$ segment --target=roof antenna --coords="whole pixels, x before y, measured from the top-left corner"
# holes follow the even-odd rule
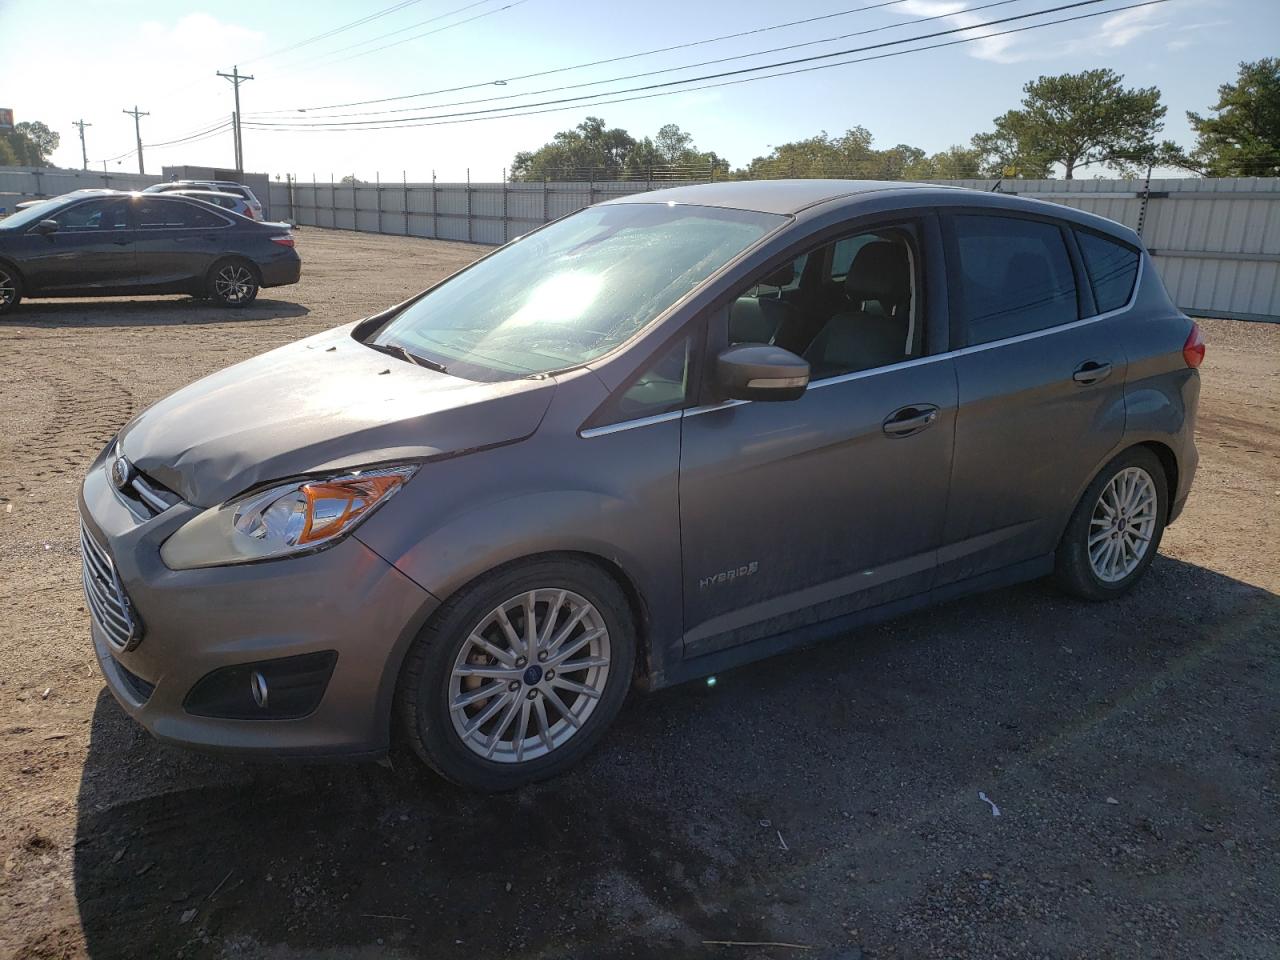
[[[992,187],[989,192],[1001,192],[1001,186],[1003,181],[1003,177],[1000,177]]]

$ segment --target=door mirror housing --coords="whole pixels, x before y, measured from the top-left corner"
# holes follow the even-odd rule
[[[773,345],[753,344],[730,347],[719,354],[716,363],[717,382],[721,396],[726,399],[768,401],[784,401],[797,399],[804,394],[809,381],[810,369],[808,362],[791,352]]]
[[[59,225],[57,221],[46,219],[36,223],[32,229],[33,233],[46,236],[54,233],[59,230]]]

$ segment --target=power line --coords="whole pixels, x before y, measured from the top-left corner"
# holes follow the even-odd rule
[[[466,11],[485,4],[494,2],[494,0],[476,0],[463,6],[398,29],[364,40],[318,54],[318,59],[323,59],[418,28]],[[286,64],[284,69],[291,70],[312,61],[305,60],[292,64]]]
[[[1171,0],[1145,0],[1136,3],[995,32],[866,57],[793,69],[752,77],[747,77],[672,90],[597,101],[589,106],[630,102],[811,72],[884,59],[1025,32],[1165,3]],[[248,126],[262,130],[312,132],[359,132],[382,129],[402,129],[466,123],[526,116],[577,109],[581,104],[571,106],[561,106],[507,113],[501,116],[486,115],[482,116],[467,115],[460,119],[424,118],[424,122],[353,128],[335,130],[328,126],[284,126],[263,122],[248,121]],[[703,78],[691,78],[684,80],[631,89],[642,90],[692,83]],[[592,99],[630,91],[620,90],[593,95],[589,98],[568,98],[575,100]],[[1085,0],[1054,9],[1062,9],[1086,5],[1102,0]],[[739,70],[713,75],[717,77],[730,76],[749,71]],[[897,42],[908,42],[942,34],[936,33]],[[978,24],[962,29],[967,30],[981,29],[991,24]],[[785,64],[775,64],[749,69],[756,70]],[[819,58],[805,58],[791,63],[812,61]],[[504,109],[514,111],[522,109],[514,106]],[[491,114],[491,111],[472,111],[478,113]],[[1035,15],[1053,12],[1046,9]]]
[[[609,78],[529,91],[468,100],[376,111],[361,111],[343,114],[315,114],[315,119],[368,116],[409,112],[425,109],[437,109],[514,99],[654,76],[690,69],[730,62],[863,36],[952,17],[954,13],[941,13],[810,41],[805,41],[736,55]],[[986,4],[966,8],[965,12],[976,12],[1028,0],[992,0]],[[281,119],[282,123],[292,122]]]
[[[231,126],[230,121],[225,119],[210,127],[205,128],[167,141],[163,141],[142,145],[146,149],[152,149],[205,139],[209,137],[223,132]],[[133,155],[136,151],[136,147],[114,156],[100,160],[95,160],[94,163],[111,163]]]
[[[257,115],[316,111],[354,106],[361,106],[437,95],[496,85],[503,86],[513,82],[674,51],[816,22],[901,4],[909,0],[883,0],[881,2],[827,14],[752,29],[624,55],[518,75],[496,80],[422,92],[367,100],[267,111]]]
[[[379,129],[379,123],[389,129],[423,120],[435,120],[474,116],[577,102],[614,94],[648,91],[802,64],[971,31],[1105,2],[1110,0],[1075,0],[1068,3],[1031,12],[970,25],[800,58],[681,79],[605,92],[509,106],[444,114],[427,114],[413,117],[359,121],[347,120],[329,123],[317,123],[297,121],[271,121],[271,125],[279,129],[339,128],[350,129]]]
[[[421,2],[421,0],[401,0],[401,1],[381,10],[348,23],[302,40],[292,44],[260,55],[247,62],[253,62],[282,54],[330,37],[365,24]]]
[[[432,35],[487,17],[506,11],[529,1],[527,0],[512,0],[501,7],[479,13],[459,21],[377,47],[333,60],[322,61],[320,65],[325,66],[341,63]]]

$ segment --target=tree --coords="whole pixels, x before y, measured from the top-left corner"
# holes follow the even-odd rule
[[[638,141],[622,128],[609,128],[603,119],[589,116],[575,128],[555,134],[551,141],[535,151],[523,151],[516,154],[511,169],[512,180],[571,179],[613,179],[624,175],[644,178],[652,173],[688,173],[699,177],[728,172],[728,164],[713,151],[699,151],[694,144],[694,138],[675,124],[664,125],[653,138],[647,137]]]
[[[953,145],[946,150],[921,158],[907,165],[903,178],[911,180],[944,180],[975,179],[982,176],[982,153],[976,148]]]
[[[60,134],[47,127],[44,123],[37,121],[19,122],[14,129],[15,133],[25,138],[35,149],[35,160],[34,165],[42,166],[48,163],[49,156],[56,150],[60,143]]]
[[[1081,166],[1106,165],[1127,176],[1148,164],[1176,159],[1181,153],[1171,142],[1156,143],[1155,137],[1162,129],[1167,108],[1161,104],[1159,88],[1124,88],[1122,76],[1109,69],[1094,69],[1075,74],[1041,77],[1024,85],[1022,109],[1012,110],[994,120],[995,131],[977,135],[972,143],[982,154],[986,171],[992,175],[1007,175],[1007,168],[1013,168],[1017,176],[1046,177],[1060,164],[1070,180]]]
[[[1192,112],[1186,114],[1197,135],[1197,144],[1191,158],[1207,176],[1280,176],[1280,59],[1265,58],[1254,62],[1241,62],[1237,82],[1220,85],[1218,102],[1211,108],[1217,115],[1208,117]]]

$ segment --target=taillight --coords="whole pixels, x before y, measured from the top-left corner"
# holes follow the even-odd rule
[[[295,239],[292,234],[287,234],[270,237],[271,242],[275,243],[282,246],[293,248],[295,245]],[[1203,347],[1201,347],[1201,353],[1203,353]]]
[[[1185,363],[1190,368],[1198,368],[1203,362],[1205,355],[1205,343],[1199,325],[1193,322],[1192,328],[1186,340],[1182,351]]]

